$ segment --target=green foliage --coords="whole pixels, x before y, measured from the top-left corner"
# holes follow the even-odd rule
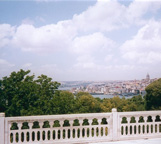
[[[144,98],[143,100],[142,96],[134,96],[133,98],[129,99],[125,99],[125,97],[121,98],[117,96],[109,99],[104,99],[102,103],[101,108],[103,112],[111,112],[112,108],[117,108],[117,111],[121,112],[122,111],[137,111],[144,110]]]
[[[54,96],[52,100],[53,106],[53,110],[54,114],[67,114],[74,113],[74,108],[75,104],[74,95],[72,93],[65,91],[59,91],[61,92],[57,92]]]
[[[101,112],[100,103],[100,102],[91,95],[88,93],[83,92],[79,92],[76,96],[75,108],[75,112],[78,113],[88,113]]]
[[[161,109],[161,79],[159,79],[155,81],[148,86],[146,87],[146,91],[147,93],[145,97],[146,105],[146,109],[149,110],[157,109]]]
[[[129,104],[132,105],[128,107],[131,108],[127,111],[141,111],[145,110],[145,98],[144,100],[143,96],[139,95],[137,96],[135,96],[130,99],[129,100]]]
[[[5,77],[1,80],[0,81],[0,112],[5,112],[7,117],[8,116],[15,116],[30,115],[51,114],[52,114],[51,108],[52,104],[51,98],[52,99],[53,98],[55,91],[59,86],[60,84],[56,82],[53,82],[52,79],[44,75],[39,76],[35,81],[35,75],[27,75],[31,72],[29,70],[27,71],[21,70],[17,72],[12,72],[10,76],[9,77]]]

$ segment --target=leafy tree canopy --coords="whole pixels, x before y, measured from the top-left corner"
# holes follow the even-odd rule
[[[25,71],[21,69],[20,71],[16,72],[12,72],[10,76],[8,77],[3,77],[2,81],[1,79],[0,81],[0,112],[5,112],[7,116],[31,115],[36,114],[48,114],[50,110],[52,103],[51,105],[51,100],[55,92],[55,90],[61,85],[57,82],[53,82],[52,79],[44,75],[39,76],[36,80],[34,75],[29,75],[30,71],[31,70]]]
[[[155,81],[146,87],[146,91],[147,93],[145,97],[146,104],[146,108],[147,110],[154,109],[161,109],[161,79],[159,79]]]

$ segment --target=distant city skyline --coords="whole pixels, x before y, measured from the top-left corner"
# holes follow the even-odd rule
[[[22,69],[27,70],[31,70],[31,74],[39,75],[44,74],[50,77],[57,81],[95,81],[118,80],[133,80],[135,79],[142,80],[148,73],[152,79],[161,77],[161,0],[128,0],[89,0],[87,1],[83,0],[77,1],[63,0],[59,1],[55,0],[42,0],[20,1],[16,0],[12,1],[6,1],[0,0],[0,78],[7,76],[12,72]]]
[[[122,97],[124,96],[130,98],[137,95],[142,95],[143,97],[146,93],[145,90],[148,85],[157,80],[157,78],[153,79],[150,79],[150,75],[148,73],[145,78],[141,80],[133,80],[107,81],[67,81],[61,82],[61,87],[60,85],[59,90],[62,90],[69,91],[75,94],[75,93],[82,92],[87,92],[94,96],[94,97],[105,98],[110,98],[117,95],[118,96]]]

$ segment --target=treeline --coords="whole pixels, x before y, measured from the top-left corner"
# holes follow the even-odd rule
[[[118,96],[109,99],[105,99],[95,98],[88,93],[80,92],[75,95],[69,92],[65,91],[59,91],[58,88],[60,85],[60,83],[52,81],[52,78],[47,77],[46,75],[42,75],[35,78],[35,75],[30,75],[30,71],[21,70],[17,72],[12,72],[9,77],[5,77],[0,80],[0,112],[5,112],[6,116],[15,116],[38,115],[45,115],[60,114],[83,113],[111,112],[112,108],[117,108],[118,111],[142,111],[148,109],[161,109],[161,103],[159,103],[157,107],[155,103],[156,102],[151,103],[156,106],[155,107],[150,105],[151,101],[148,97],[152,97],[148,95],[145,97],[140,96],[135,96],[130,99],[121,98],[117,97]],[[161,93],[156,96],[161,97]],[[147,89],[150,91],[151,87]]]

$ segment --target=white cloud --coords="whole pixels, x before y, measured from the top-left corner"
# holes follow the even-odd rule
[[[76,68],[81,69],[79,68],[84,69],[89,69],[93,68],[91,69],[95,68],[96,70],[97,66],[95,63],[95,62],[94,58],[90,55],[82,55],[77,58],[77,62],[74,66],[74,68],[78,69]]]
[[[48,52],[46,53],[53,52],[59,50],[61,50],[69,47],[72,39],[75,36],[76,32],[73,28],[69,26],[67,20],[65,23],[61,22],[56,25],[53,24],[44,26],[37,28],[32,25],[25,25],[23,24],[18,27],[13,38],[13,44],[17,47],[21,48],[23,51],[38,52]]]
[[[77,56],[77,61],[80,62],[93,62],[94,60],[94,58],[90,55],[82,55],[78,57]]]
[[[103,52],[108,52],[115,47],[115,42],[110,39],[106,37],[101,33],[93,33],[95,34],[85,35],[87,36],[76,37],[73,41],[73,46],[71,47],[71,51],[72,51],[79,54],[88,54],[98,52],[96,53]]]
[[[31,70],[31,73],[33,73],[37,76],[39,76],[43,74],[48,76],[49,77],[53,78],[53,80],[63,80],[63,76],[61,75],[64,75],[63,71],[56,65],[58,64],[46,64],[38,65],[30,63],[27,63],[23,65],[18,69],[22,68],[25,69],[29,70],[27,69]]]
[[[151,21],[150,22],[140,29],[137,34],[134,38],[125,42],[121,47],[121,49],[123,54],[123,58],[130,60],[134,60],[135,62],[142,63],[156,63],[161,62],[161,22]]]
[[[34,19],[37,21],[42,22],[46,22],[46,20],[42,17],[38,16]]]
[[[90,7],[85,11],[78,15],[74,15],[72,20],[73,24],[73,25],[77,26],[78,30],[83,31],[110,31],[122,28],[125,28],[129,26],[134,24],[138,25],[142,25],[146,23],[148,21],[143,17],[149,12],[156,12],[161,6],[161,2],[157,1],[145,1],[147,2],[140,1],[134,0],[136,1],[131,2],[129,6],[126,6],[122,4],[115,0],[109,0],[105,1],[100,0],[93,6]]]
[[[152,11],[157,11],[160,7],[161,3],[157,2],[147,1],[149,2],[140,2],[136,1],[132,2],[129,6],[125,6],[117,1],[109,0],[107,1],[98,1],[95,5],[90,7],[85,11],[78,15],[74,15],[72,19],[58,22],[57,24],[53,24],[47,25],[40,27],[36,27],[32,25],[32,21],[28,18],[24,20],[23,24],[22,24],[15,29],[9,25],[0,25],[0,32],[3,31],[0,35],[0,47],[3,47],[9,43],[10,41],[9,37],[13,38],[12,44],[17,47],[24,51],[48,53],[57,51],[58,50],[67,49],[72,46],[74,52],[79,53],[87,53],[90,51],[97,51],[97,47],[104,47],[108,48],[113,46],[113,41],[107,38],[101,33],[121,28],[126,27],[132,24],[138,24],[136,23],[142,24],[146,22],[143,17],[147,12]],[[90,31],[93,34],[89,34]],[[82,32],[89,31],[86,33]]]
[[[155,13],[159,8],[160,10],[161,4],[161,2],[157,1],[151,1],[153,0],[149,1],[151,0],[144,2],[146,1],[136,0],[132,2],[129,6],[126,11],[125,17],[131,26],[131,24],[138,24],[140,24],[138,25],[143,24],[141,25],[146,24],[147,20],[143,18],[144,15],[150,12],[151,12]]]
[[[10,43],[10,39],[11,39],[14,33],[14,30],[15,28],[8,24],[0,24],[0,48],[4,47]]]
[[[0,78],[1,78],[8,75],[13,71],[15,70],[15,64],[11,63],[4,59],[0,59]]]
[[[54,78],[55,81],[55,78],[60,80],[61,78],[62,80],[62,75],[64,74],[62,70],[56,65],[58,64],[44,64],[46,65],[42,65],[38,68],[34,70],[38,75],[44,74],[50,77]]]
[[[89,35],[78,37],[76,37],[73,41],[73,45],[70,50],[78,55],[77,62],[74,66],[74,67],[80,69],[78,68],[87,69],[99,69],[102,67],[102,63],[100,66],[100,60],[97,60],[104,56],[109,54],[116,46],[115,42],[110,39],[106,37],[101,33],[94,33]]]
[[[105,60],[105,62],[109,63],[112,59],[113,57],[114,56],[110,54],[106,56],[104,60]]]
[[[34,21],[29,18],[24,18],[26,19],[23,19],[21,23],[23,24],[27,24],[32,25],[34,24]]]
[[[12,64],[7,61],[3,59],[0,59],[0,66],[2,66],[13,67],[15,65],[13,64]]]
[[[0,48],[9,45],[10,52],[13,47],[21,49],[21,50],[36,53],[43,53],[52,54],[59,50],[62,59],[63,56],[70,59],[68,65],[70,70],[62,65],[61,69],[57,67],[64,61],[58,57],[57,62],[50,57],[56,64],[48,64],[41,66],[36,66],[26,62],[22,67],[25,68],[30,68],[40,74],[46,74],[50,76],[56,75],[57,78],[63,79],[62,76],[70,79],[74,74],[76,78],[86,75],[86,78],[90,77],[95,79],[96,75],[99,79],[99,76],[111,78],[110,76],[114,75],[119,77],[119,74],[126,75],[127,73],[136,71],[139,67],[135,67],[138,65],[160,63],[161,61],[161,23],[150,19],[158,19],[155,13],[160,9],[161,3],[152,1],[140,2],[142,1],[132,1],[129,5],[125,5],[121,2],[114,0],[103,1],[99,0],[96,4],[90,7],[85,11],[80,14],[73,15],[73,19],[61,21],[55,24],[46,25],[39,27],[35,27],[30,19],[25,19],[21,25],[13,27],[7,24],[0,25]],[[131,37],[131,33],[135,33],[139,27],[142,27],[132,39],[128,40],[121,46],[122,57],[121,59],[120,52],[117,48],[116,42],[109,38],[110,36],[120,42],[126,38]],[[0,60],[0,66],[5,66],[10,67],[14,65],[4,60]],[[34,20],[43,23],[44,19],[38,16]],[[47,63],[50,63],[49,60],[43,60]],[[124,28],[128,28],[124,34]],[[18,52],[21,54],[26,54],[22,52]]]
[[[82,13],[78,15],[74,15],[73,20],[72,20],[74,24],[75,25],[77,26],[79,30],[84,31],[96,30],[103,31],[110,31],[114,29],[116,29],[121,26],[124,25],[121,19],[123,19],[122,18],[124,14],[126,9],[125,6],[124,6],[120,4],[116,1],[98,1],[95,5],[90,7],[85,11]],[[115,13],[114,11],[115,9]]]
[[[91,62],[83,62],[85,63],[81,62],[83,63],[78,63],[74,65],[75,68],[84,69],[97,69],[97,65],[95,63]]]
[[[22,66],[24,68],[30,68],[32,65],[32,63],[27,63]]]

